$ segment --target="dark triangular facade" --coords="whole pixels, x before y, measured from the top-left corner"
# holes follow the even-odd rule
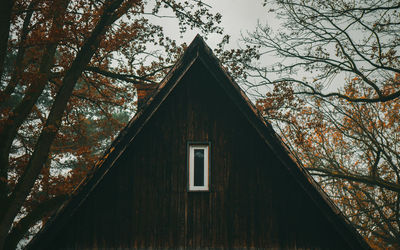
[[[120,134],[91,173],[30,243],[28,249],[93,249],[102,248],[113,249],[154,248],[166,249],[187,248],[207,248],[244,249],[248,248],[275,249],[367,249],[370,248],[304,169],[290,154],[272,128],[257,112],[255,108],[233,80],[223,69],[201,37],[197,36],[157,89]],[[207,190],[190,190],[190,182],[191,160],[190,155],[191,145],[207,145]]]

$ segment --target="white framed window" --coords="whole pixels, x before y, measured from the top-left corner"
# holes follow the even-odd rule
[[[210,153],[209,151],[210,147],[209,144],[189,143],[188,148],[188,191],[209,191],[209,170],[210,164],[209,157]]]

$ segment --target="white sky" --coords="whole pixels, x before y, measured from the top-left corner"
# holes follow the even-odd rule
[[[251,32],[255,30],[258,22],[265,25],[267,23],[277,29],[279,25],[279,22],[273,13],[267,11],[269,6],[263,6],[264,0],[204,0],[204,2],[212,7],[211,12],[215,13],[219,12],[222,16],[220,26],[224,28],[224,34],[230,35],[230,43],[224,49],[239,48],[242,35],[246,36],[247,32]],[[178,44],[186,42],[188,45],[193,40],[197,33],[201,33],[197,30],[189,30],[183,35],[179,34],[178,22],[174,19],[162,18],[150,18],[151,22],[161,25],[164,29],[164,34],[177,41]],[[217,44],[222,40],[222,36],[217,34],[211,34],[206,41],[206,42],[211,49],[215,49]],[[254,97],[252,94],[257,95],[258,92],[262,93],[266,93],[268,90],[264,88],[258,88],[248,89],[241,86],[250,96],[249,96],[254,102]],[[267,57],[262,60],[267,61],[271,64],[274,58]],[[173,13],[162,13],[162,15],[170,15]]]
[[[267,8],[262,6],[263,0],[205,0],[204,2],[212,7],[211,11],[214,13],[219,12],[222,16],[222,23],[219,25],[224,28],[225,34],[231,35],[230,47],[234,48],[238,47],[238,42],[241,37],[241,33],[246,34],[246,32],[255,30],[258,21],[263,24],[267,23],[272,24],[277,23],[273,15],[267,12]],[[185,41],[188,45],[199,31],[189,31],[181,38],[178,32],[177,22],[172,20],[160,19],[154,21],[162,25],[166,34],[180,43]],[[213,49],[215,48],[217,43],[221,40],[222,37],[218,35],[211,35],[206,42]]]
[[[241,37],[241,32],[245,35],[247,31],[254,31],[258,21],[262,23],[269,22],[273,22],[273,18],[267,15],[268,14],[266,8],[262,6],[262,0],[207,0],[206,2],[213,7],[214,11],[218,12],[222,14],[222,22],[221,26],[225,28],[225,33],[231,35],[231,44],[234,48],[238,45],[238,41]],[[214,47],[214,42],[211,37],[209,46]]]

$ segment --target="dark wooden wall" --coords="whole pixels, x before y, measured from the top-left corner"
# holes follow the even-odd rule
[[[350,249],[344,241],[292,177],[272,153],[251,125],[231,100],[200,63],[196,63],[190,70],[143,129],[120,160],[80,207],[50,245],[51,249],[68,248],[76,249],[95,248],[223,248],[333,249]],[[187,192],[187,141],[211,141],[211,179],[209,192]]]

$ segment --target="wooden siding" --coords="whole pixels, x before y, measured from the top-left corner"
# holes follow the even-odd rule
[[[242,113],[198,60],[191,68],[136,137],[125,153],[63,227],[49,245],[49,249],[136,248],[237,248],[320,249],[351,249],[294,179],[277,159]],[[187,192],[187,141],[207,141],[211,143],[210,192]]]

